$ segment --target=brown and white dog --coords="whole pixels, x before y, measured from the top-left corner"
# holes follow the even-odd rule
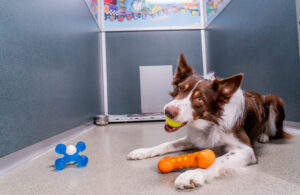
[[[254,151],[253,145],[255,141],[266,142],[271,138],[288,138],[291,136],[283,130],[283,121],[285,117],[284,107],[284,103],[278,96],[272,95],[268,95],[264,96],[254,92],[244,91],[240,88],[244,74],[239,74],[224,79],[214,78],[213,73],[203,77],[193,71],[192,67],[187,64],[183,54],[181,54],[179,61],[177,70],[173,80],[174,90],[171,95],[174,99],[166,105],[164,109],[167,116],[173,120],[182,122],[182,126],[174,129],[166,124],[164,129],[169,132],[173,132],[186,125],[187,129],[187,136],[175,141],[169,142],[150,148],[143,148],[132,151],[128,156],[128,159],[138,160],[173,152],[197,148],[202,149],[224,146],[225,154],[217,158],[213,165],[207,169],[196,169],[187,171],[178,176],[175,182],[176,187],[180,189],[187,188],[192,188],[203,184],[229,171],[231,172],[238,169],[257,162],[257,158]]]

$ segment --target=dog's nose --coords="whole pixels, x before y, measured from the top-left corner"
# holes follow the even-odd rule
[[[171,119],[175,118],[178,114],[179,111],[177,107],[173,106],[168,106],[165,110],[165,115]]]

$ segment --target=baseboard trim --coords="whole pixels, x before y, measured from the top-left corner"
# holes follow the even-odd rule
[[[300,129],[300,122],[286,121],[284,121],[284,126],[287,126],[293,128]]]
[[[42,155],[50,150],[53,150],[56,144],[61,143],[78,136],[88,131],[92,130],[95,126],[92,121],[85,124],[66,131],[55,136],[49,138],[37,143],[15,152],[7,155],[1,158],[0,159],[0,176],[1,176],[18,167],[23,164],[36,158]]]

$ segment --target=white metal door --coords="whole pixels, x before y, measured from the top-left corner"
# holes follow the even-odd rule
[[[140,81],[141,103],[141,112],[144,113],[163,112],[163,108],[165,104],[169,102],[172,99],[168,93],[172,91],[172,87],[171,83],[172,83],[173,74],[172,65],[162,65],[160,66],[139,66],[140,76]]]

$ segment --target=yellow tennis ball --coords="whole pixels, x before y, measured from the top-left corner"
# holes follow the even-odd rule
[[[172,120],[166,116],[165,117],[166,123],[170,126],[176,128],[176,127],[180,127],[182,124],[182,123],[175,121]]]

